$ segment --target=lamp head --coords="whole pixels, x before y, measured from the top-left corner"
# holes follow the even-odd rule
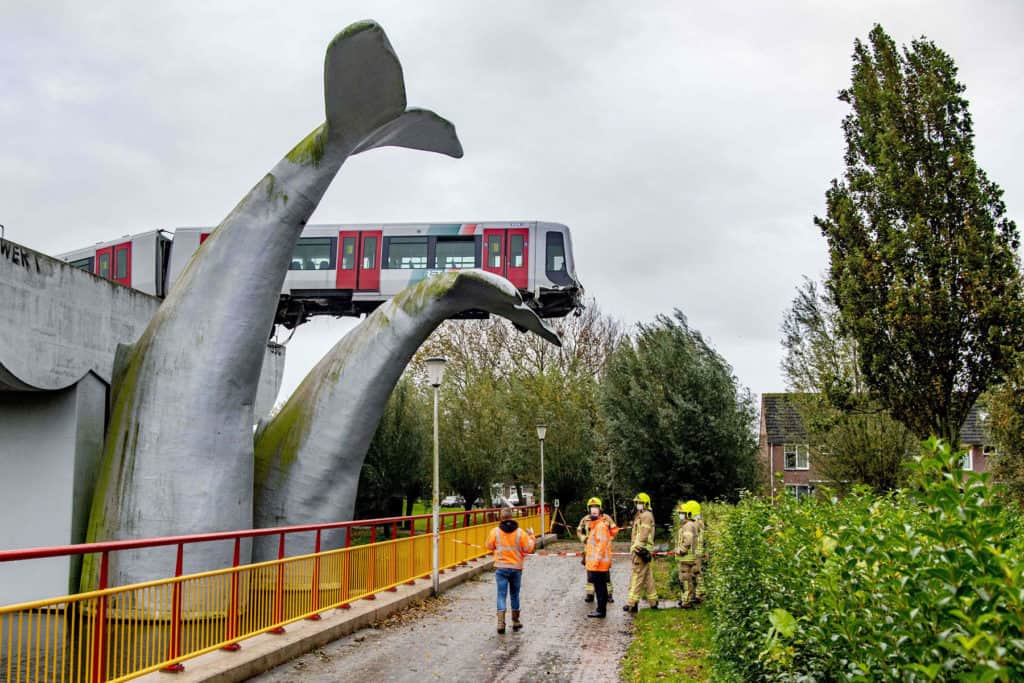
[[[440,386],[442,381],[446,362],[446,358],[442,357],[432,357],[425,360],[429,384],[436,388]]]
[[[547,427],[543,424],[537,424],[536,429],[538,439],[543,441],[545,439]]]

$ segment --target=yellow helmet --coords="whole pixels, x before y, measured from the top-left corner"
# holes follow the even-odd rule
[[[590,498],[587,502],[587,507],[596,506],[600,508],[603,507],[601,499],[595,496]]]
[[[701,511],[700,504],[693,499],[679,505],[678,510],[693,516],[699,515]]]
[[[648,494],[641,492],[636,495],[633,500],[634,503],[640,502],[648,506],[652,505],[651,504],[651,500]]]

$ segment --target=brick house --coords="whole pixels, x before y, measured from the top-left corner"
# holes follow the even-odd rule
[[[762,395],[759,437],[759,455],[766,478],[766,488],[772,496],[785,492],[800,496],[812,494],[817,485],[828,482],[821,473],[815,471],[813,460],[810,455],[808,437],[797,408],[792,399],[796,395],[784,393],[768,393]],[[985,443],[982,427],[986,414],[975,405],[967,416],[961,430],[961,438],[964,444],[970,446],[970,450],[964,457],[963,464],[965,468],[980,472],[987,471],[986,459],[995,449]],[[781,484],[776,480],[779,472],[783,475]]]

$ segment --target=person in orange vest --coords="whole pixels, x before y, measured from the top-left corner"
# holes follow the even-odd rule
[[[586,615],[591,618],[605,618],[608,599],[608,588],[612,558],[612,540],[619,530],[612,518],[602,513],[602,501],[596,497],[588,499],[589,519],[585,521],[586,527],[586,539],[585,562],[588,582],[593,584],[597,602],[595,610]]]
[[[530,528],[524,532],[513,518],[513,508],[505,507],[500,510],[500,524],[491,531],[485,545],[494,552],[494,559],[497,593],[497,634],[506,633],[506,607],[509,594],[511,598],[512,620],[513,631],[519,631],[523,626],[520,620],[520,592],[525,555],[533,552],[535,545],[534,531]]]

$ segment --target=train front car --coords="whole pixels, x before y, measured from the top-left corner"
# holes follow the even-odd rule
[[[562,224],[537,222],[536,227],[535,243],[543,251],[544,259],[537,259],[536,282],[534,290],[527,295],[528,304],[535,309],[542,318],[562,317],[574,311],[578,314],[582,307],[582,301],[584,290],[576,274],[570,229]]]

